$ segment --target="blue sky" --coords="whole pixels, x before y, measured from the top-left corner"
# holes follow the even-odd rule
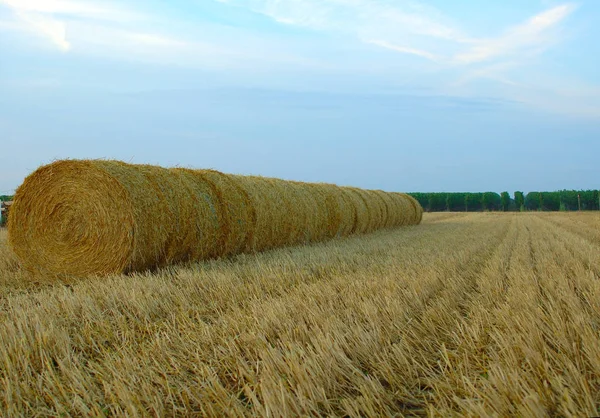
[[[573,2],[542,0],[473,1],[469,0],[122,0],[0,0],[0,193],[10,193],[38,166],[61,158],[112,158],[138,163],[217,169],[221,171],[403,191],[523,191],[571,188],[598,188],[600,145],[600,2],[593,0]]]

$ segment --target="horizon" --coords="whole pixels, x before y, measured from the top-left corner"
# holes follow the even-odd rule
[[[525,191],[597,190],[600,119],[599,29],[594,23],[600,16],[600,3],[589,0],[575,2],[542,0],[487,2],[485,7],[469,1],[303,0],[280,2],[269,0],[146,1],[0,0],[0,45],[4,61],[0,69],[0,128],[2,132],[0,194],[10,195],[38,167],[58,159],[116,159],[132,163],[215,169],[224,172],[396,191],[433,193]]]

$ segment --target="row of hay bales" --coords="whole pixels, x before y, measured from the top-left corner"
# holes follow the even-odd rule
[[[9,243],[28,271],[49,276],[73,276],[100,275],[147,270],[189,260],[200,260],[293,245],[370,232],[379,229],[421,223],[422,209],[416,200],[405,194],[341,187],[329,184],[310,184],[263,177],[228,175],[212,170],[168,169],[147,165],[132,165],[117,161],[93,160],[64,160],[43,166],[27,177],[17,191],[9,222]]]

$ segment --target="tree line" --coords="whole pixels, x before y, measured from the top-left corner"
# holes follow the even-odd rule
[[[520,191],[514,192],[512,196],[506,191],[499,194],[495,192],[471,193],[408,193],[419,202],[425,211],[429,212],[452,211],[466,212],[489,211],[562,211],[593,210],[600,210],[600,198],[598,190],[562,190],[553,192],[530,192],[526,194]]]

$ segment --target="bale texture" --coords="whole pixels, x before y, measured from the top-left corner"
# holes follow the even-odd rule
[[[64,160],[41,167],[26,178],[16,193],[9,221],[9,243],[25,268],[33,273],[51,277],[73,277],[115,274],[149,270],[186,261],[194,261],[297,244],[302,244],[404,225],[415,225],[421,222],[423,210],[416,200],[405,194],[365,190],[328,184],[312,184],[252,176],[227,175],[214,170],[169,169],[147,165],[132,165],[117,161],[95,160]]]

